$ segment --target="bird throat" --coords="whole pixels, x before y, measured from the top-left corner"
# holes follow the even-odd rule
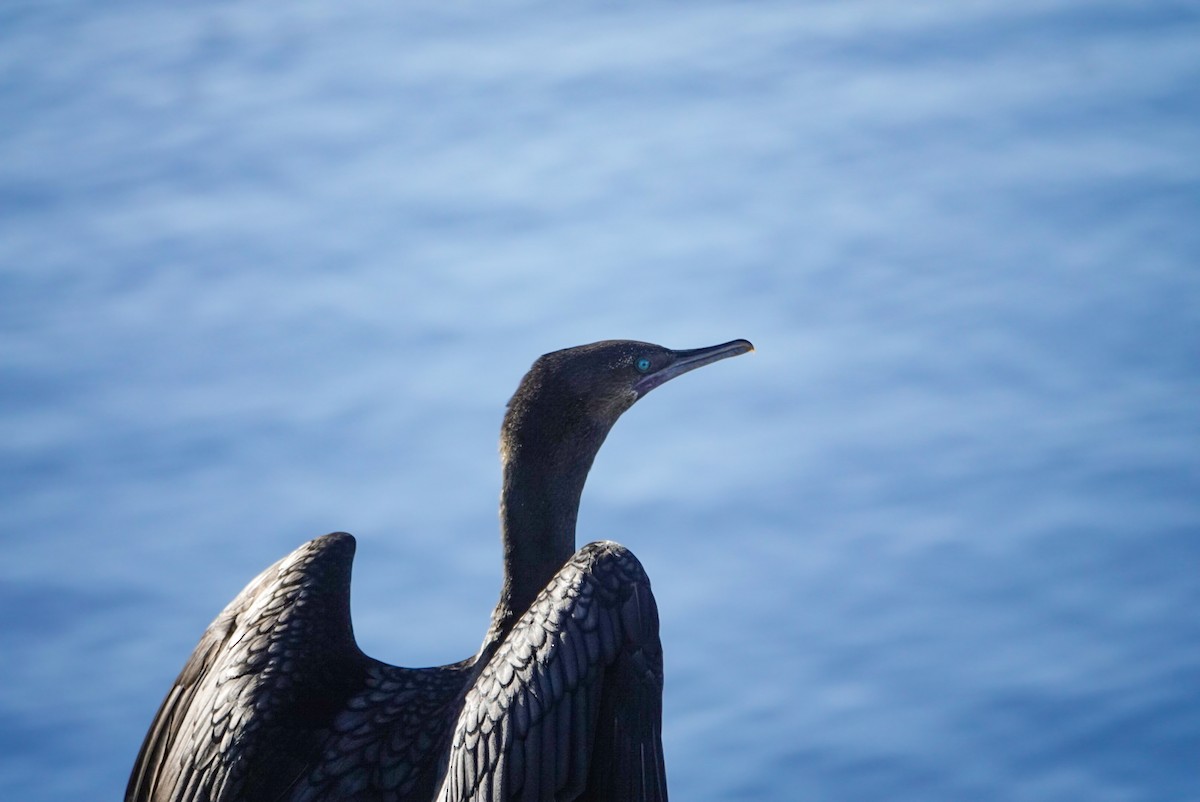
[[[485,644],[498,645],[545,587],[575,552],[575,529],[582,491],[594,458],[608,431],[608,426],[585,426],[557,432],[540,427],[536,430],[544,436],[528,437],[529,432],[506,430],[501,443],[503,474],[500,509],[504,575],[500,596]]]

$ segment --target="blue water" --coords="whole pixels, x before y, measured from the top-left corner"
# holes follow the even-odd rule
[[[642,402],[620,422],[596,463],[581,512],[581,537],[619,539],[638,553],[656,585],[666,650],[665,747],[676,800],[1200,801],[1200,11],[1194,3],[1006,0],[902,4],[839,2],[443,6],[417,3],[11,2],[0,13],[0,717],[0,797],[19,800],[116,799],[156,706],[208,620],[261,568],[309,538],[339,528],[359,536],[354,625],[368,653],[405,666],[457,661],[477,648],[499,585],[497,433],[504,403],[531,360],[547,350],[614,336],[689,348],[747,336],[759,352],[689,375]]]

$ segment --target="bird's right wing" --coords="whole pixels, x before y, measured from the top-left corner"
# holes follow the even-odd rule
[[[640,562],[624,547],[608,541],[586,545],[563,567],[488,661],[467,695],[452,738],[447,769],[437,799],[441,802],[540,802],[544,800],[622,800],[626,802],[658,802],[667,798],[661,739],[662,656],[656,604]]]

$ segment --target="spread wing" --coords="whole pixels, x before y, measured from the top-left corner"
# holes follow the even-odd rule
[[[441,802],[526,802],[579,799],[654,802],[667,798],[661,739],[662,656],[656,605],[646,576],[638,560],[626,548],[608,541],[586,545],[563,567],[492,656],[468,692],[451,741],[448,766],[437,799]]]
[[[126,790],[126,802],[174,802],[281,799],[306,772],[328,734],[329,724],[351,696],[365,687],[368,661],[355,644],[350,621],[349,584],[355,541],[349,534],[335,533],[309,542],[259,575],[233,600],[209,626],[160,707],[141,748]]]
[[[139,752],[126,792],[126,802],[343,802],[350,799],[428,800],[433,794],[439,757],[474,660],[437,668],[409,669],[389,665],[364,656],[355,643],[350,620],[350,575],[356,541],[346,533],[333,533],[306,544],[256,577],[209,626],[160,708]]]

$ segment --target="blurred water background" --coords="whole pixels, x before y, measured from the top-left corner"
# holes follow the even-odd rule
[[[449,663],[476,650],[499,587],[497,432],[505,401],[537,354],[602,338],[637,338],[684,349],[747,336],[759,353],[700,371],[652,395],[619,423],[594,467],[581,514],[580,537],[620,539],[641,557],[657,588],[666,654],[665,747],[676,800],[1029,800],[1162,802],[1200,800],[1200,14],[1196,2],[996,0],[645,4],[117,2],[8,2],[0,12],[0,707],[0,797],[21,800],[116,799],[155,708],[207,622],[260,569],[311,537],[343,528],[360,538],[353,599],[356,631],[368,654],[405,666]]]

